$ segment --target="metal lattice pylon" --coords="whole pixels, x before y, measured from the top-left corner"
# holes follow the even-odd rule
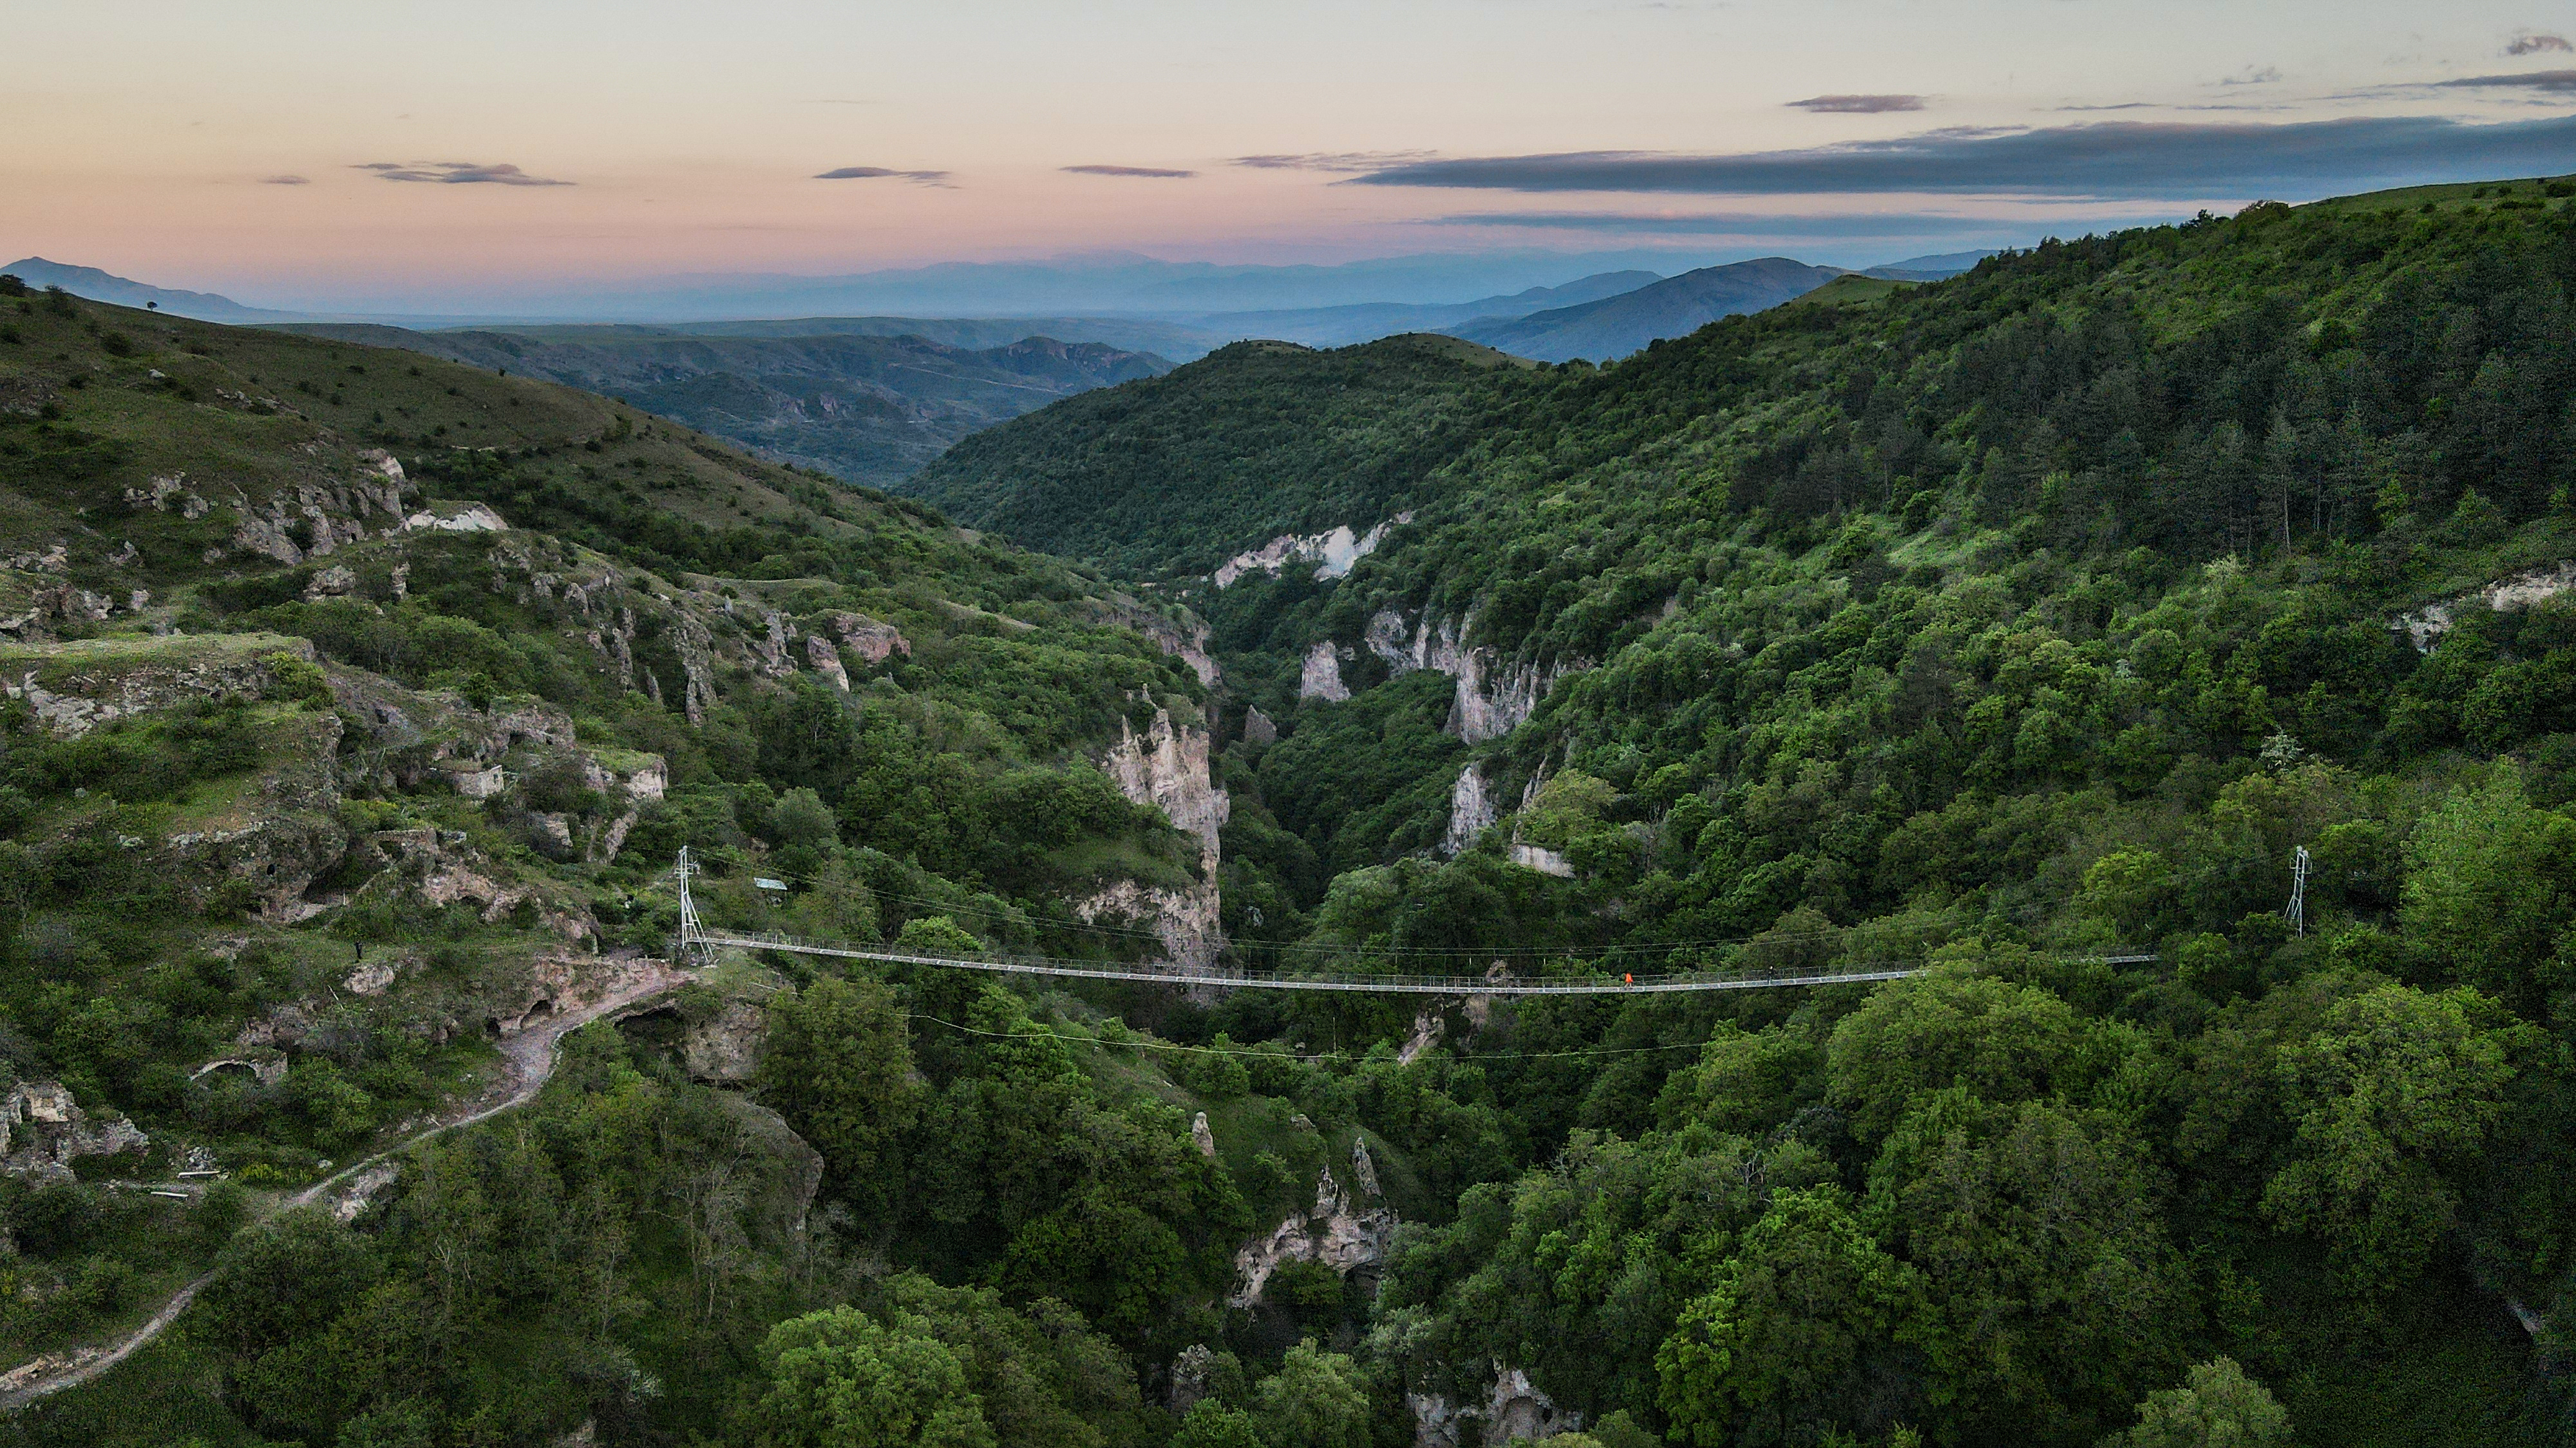
[[[680,849],[675,871],[679,898],[680,928],[677,955],[684,966],[707,968],[714,964],[714,951],[694,905],[689,881],[698,870],[691,859],[689,848],[684,845]]]
[[[2304,937],[2304,892],[2311,865],[2310,853],[2306,847],[2300,846],[2295,849],[2293,889],[2284,913],[2297,936]]]

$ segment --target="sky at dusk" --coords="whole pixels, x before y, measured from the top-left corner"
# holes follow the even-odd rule
[[[1770,253],[1856,265],[2215,210],[2424,181],[2576,172],[2576,10],[2538,5],[2049,0],[1943,3],[1440,0],[1372,4],[660,3],[137,3],[14,6],[0,81],[0,254],[42,256],[270,305],[468,310],[688,273],[816,274],[1122,250],[1173,260],[1325,263],[1430,252],[1652,253],[1682,267]]]

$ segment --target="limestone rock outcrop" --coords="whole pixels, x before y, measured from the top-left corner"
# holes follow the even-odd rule
[[[1212,578],[1219,590],[1255,571],[1277,576],[1290,562],[1316,563],[1316,578],[1328,580],[1346,576],[1359,560],[1376,551],[1392,527],[1412,522],[1414,514],[1407,510],[1358,534],[1347,523],[1315,535],[1278,535],[1261,547],[1235,556],[1216,570]]]
[[[1445,619],[1435,628],[1427,616],[1407,630],[1403,616],[1391,610],[1380,610],[1367,624],[1363,643],[1397,675],[1420,670],[1439,672],[1456,680],[1456,692],[1447,731],[1471,744],[1502,737],[1527,720],[1560,679],[1591,667],[1587,661],[1561,659],[1544,666],[1531,659],[1504,662],[1491,648],[1462,644],[1463,624]]]
[[[2460,611],[2474,603],[2500,613],[2526,609],[2576,587],[2576,559],[2547,567],[2534,569],[2496,581],[2472,593],[2428,605],[2395,621],[2394,630],[2403,634],[2419,653],[2428,653],[2455,624]]]
[[[43,1181],[67,1181],[74,1178],[70,1162],[84,1155],[110,1155],[148,1146],[149,1137],[120,1114],[93,1120],[74,1100],[69,1090],[57,1082],[18,1081],[0,1098],[0,1173]]]
[[[683,1036],[682,1052],[688,1073],[695,1080],[719,1084],[740,1084],[751,1080],[756,1070],[767,1017],[760,1002],[729,998],[715,1017],[689,1025]]]
[[[1223,946],[1218,889],[1221,829],[1230,815],[1230,798],[1213,784],[1210,768],[1211,741],[1205,728],[1173,722],[1168,710],[1159,707],[1142,735],[1122,719],[1120,737],[1102,761],[1103,769],[1131,802],[1159,807],[1176,828],[1197,838],[1200,846],[1200,878],[1185,888],[1148,886],[1132,880],[1120,881],[1074,904],[1077,915],[1087,923],[1121,917],[1150,923],[1171,962],[1197,972],[1210,968]]]
[[[1288,1261],[1318,1262],[1346,1278],[1355,1272],[1376,1270],[1385,1259],[1397,1224],[1396,1213],[1383,1203],[1368,1206],[1369,1191],[1345,1192],[1328,1165],[1319,1172],[1313,1208],[1284,1220],[1270,1235],[1247,1244],[1236,1253],[1236,1286],[1227,1299],[1229,1307],[1248,1307],[1258,1304],[1269,1276]],[[1355,1162],[1366,1162],[1365,1149],[1355,1152]],[[1372,1167],[1366,1181],[1376,1179]]]
[[[1339,654],[1330,642],[1317,642],[1310,647],[1302,663],[1299,690],[1299,699],[1319,699],[1329,702],[1347,701],[1351,693],[1341,677]]]
[[[1437,851],[1444,857],[1454,856],[1469,845],[1481,831],[1495,823],[1498,816],[1479,762],[1472,761],[1463,767],[1453,787],[1450,817]]]

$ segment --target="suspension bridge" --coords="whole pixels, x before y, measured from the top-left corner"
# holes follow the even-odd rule
[[[1665,974],[1603,973],[1591,976],[1439,975],[1358,973],[1226,973],[1172,966],[1121,965],[1040,957],[979,958],[903,952],[807,941],[783,934],[726,932],[707,929],[694,904],[689,882],[699,869],[684,846],[676,870],[680,918],[679,954],[688,963],[704,966],[723,948],[784,952],[809,956],[1020,975],[1221,989],[1257,989],[1455,996],[1639,995],[1885,982],[1921,974],[1921,966],[1863,966],[1837,970],[1763,973],[1694,972]],[[2153,961],[2153,953],[2097,957],[2112,965]]]

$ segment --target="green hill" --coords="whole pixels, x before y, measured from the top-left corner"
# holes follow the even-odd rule
[[[787,1317],[859,1299],[914,1321],[1071,1355],[1043,1369],[1017,1347],[966,1348],[978,1374],[1019,1374],[991,1411],[1007,1425],[1099,1423],[1154,1437],[1126,1357],[1165,1331],[1163,1315],[1226,1291],[1230,1250],[1297,1184],[1260,1177],[1254,1203],[1192,1148],[1168,1048],[1075,1001],[1037,1008],[1077,1043],[1019,1060],[1031,1003],[957,972],[892,986],[734,956],[650,1016],[569,1036],[544,1095],[488,1127],[423,1138],[429,1128],[534,1087],[552,1033],[668,980],[674,853],[695,848],[699,905],[717,924],[953,952],[1001,948],[1103,959],[1161,956],[1156,921],[1114,901],[1213,889],[1205,847],[1101,769],[1122,737],[1197,724],[1207,690],[1178,656],[1189,620],[1164,617],[1072,568],[954,528],[921,505],[767,463],[599,396],[375,347],[214,326],[19,290],[0,313],[0,1058],[42,1109],[12,1116],[0,1205],[11,1236],[0,1328],[14,1443],[360,1442],[371,1432],[549,1442],[588,1423],[652,1439],[725,1429],[761,1337]],[[209,1270],[200,1303],[109,1377],[25,1406],[14,1393],[73,1371]],[[1115,1252],[1060,1243],[1060,1207],[1072,1194],[1123,1223]],[[1359,1124],[1313,1096],[1294,1064],[1263,1078],[1349,1142]],[[933,1268],[950,1284],[818,1263],[847,1249]],[[835,1078],[895,1092],[834,1129]],[[348,1163],[411,1141],[378,1172],[335,1179]],[[1007,1260],[1012,1306],[982,1289]]]
[[[1396,1357],[1411,1391],[1473,1395],[1460,1361],[1521,1364],[1556,1402],[1718,1442],[1756,1431],[2086,1443],[2135,1419],[2135,1403],[2223,1354],[2272,1387],[2306,1442],[2555,1441],[2558,1389],[2534,1347],[2576,1312],[2561,1264],[2576,1221],[2563,1153],[2559,942],[2576,923],[2576,635],[2568,629],[2576,439],[2567,422],[2576,184],[2520,181],[2248,212],[2003,255],[1960,278],[1736,316],[1605,370],[1553,369],[1490,385],[1421,462],[1416,431],[1359,451],[1336,429],[1262,459],[1281,478],[1405,473],[1414,522],[1336,581],[1297,569],[1191,591],[1234,686],[1283,737],[1231,745],[1241,884],[1292,959],[1534,960],[1596,950],[1665,966],[1929,962],[1932,975],[1869,997],[1766,998],[1737,1012],[1519,1010],[1514,1045],[1698,1048],[1696,1066],[1491,1067],[1515,1115],[1583,1143],[1400,1254],[1377,1316],[1426,1348]],[[1257,531],[1230,502],[1192,510],[1200,469],[1143,451],[1091,517],[1049,519],[1050,536],[1115,535],[1147,495],[1160,557],[1217,557]],[[1772,1184],[1734,1209],[1675,1206],[1665,1183],[1740,1170]],[[1319,390],[1329,357],[1279,354],[1271,394]],[[1848,1347],[1828,1364],[1763,1346],[1828,1331]],[[1214,412],[1157,416],[1162,436],[1223,435]],[[1831,1259],[1812,1302],[1778,1285]],[[1026,450],[1070,413],[1017,422]]]
[[[614,397],[788,464],[822,470],[848,482],[885,487],[910,474],[962,437],[1074,393],[1169,371],[1162,358],[1089,342],[1067,344],[1032,334],[978,349],[905,334],[720,335],[640,327],[569,327],[421,332],[361,324],[298,324],[286,329],[304,335],[411,350],[482,368],[538,377]]]
[[[970,437],[901,486],[974,526],[1000,532],[1029,547],[1090,560],[1124,574],[1206,573],[1232,554],[1284,533],[1318,533],[1344,524],[1363,530],[1419,497],[1431,472],[1488,409],[1526,384],[1527,368],[1477,344],[1442,336],[1410,335],[1324,352],[1282,342],[1235,343],[1159,379],[1107,389]]]

